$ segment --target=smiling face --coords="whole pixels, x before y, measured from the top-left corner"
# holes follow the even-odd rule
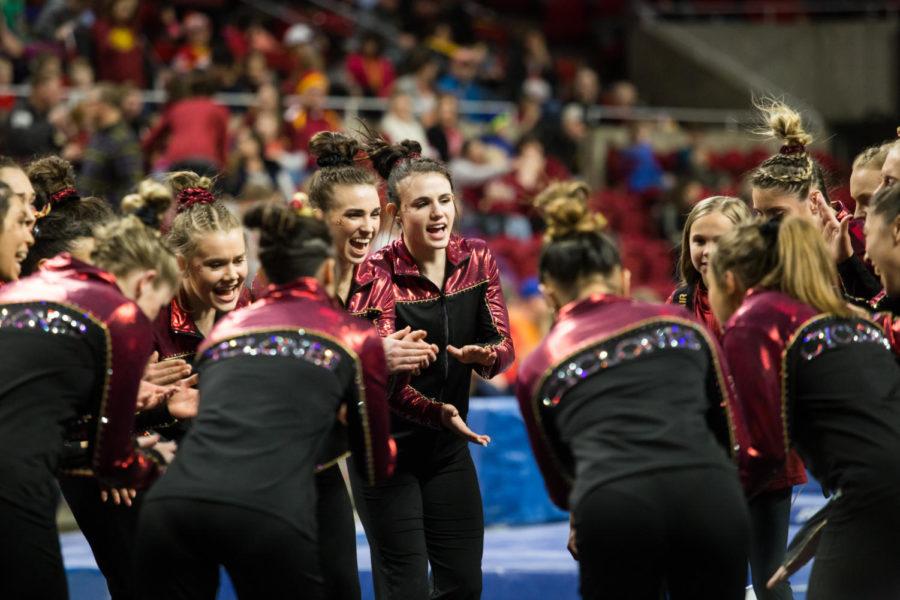
[[[237,304],[244,281],[247,275],[246,252],[242,228],[238,228],[228,231],[215,231],[204,234],[197,242],[195,251],[189,259],[178,258],[184,274],[183,287],[200,306],[191,306],[196,310],[211,308],[221,312],[227,312],[233,310]]]
[[[724,215],[720,212],[713,212],[699,218],[692,224],[690,232],[690,249],[691,261],[694,267],[701,275],[704,285],[708,285],[707,280],[708,263],[712,252],[715,248],[719,238],[734,227],[733,223]]]
[[[15,195],[10,200],[10,206],[2,223],[2,232],[0,232],[0,281],[12,281],[18,279],[21,272],[21,265],[34,241],[31,231],[33,220],[31,206]]]
[[[900,218],[889,224],[882,214],[869,213],[864,228],[866,247],[866,257],[873,265],[888,295],[895,296],[900,295]]]
[[[406,244],[414,257],[424,257],[444,249],[448,246],[456,212],[452,187],[446,176],[436,172],[412,174],[399,182],[398,187],[400,199],[400,222]]]
[[[34,204],[36,198],[36,194],[33,185],[23,170],[17,167],[4,167],[0,169],[0,181],[9,186],[12,191],[13,196],[17,197],[26,204],[30,206]],[[33,228],[33,220],[31,225]]]
[[[338,259],[353,264],[361,264],[368,254],[371,243],[380,225],[381,207],[379,196],[374,185],[340,185],[333,189],[331,206],[325,213],[325,221],[328,225]]]

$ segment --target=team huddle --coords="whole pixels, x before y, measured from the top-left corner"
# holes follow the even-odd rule
[[[238,218],[217,195],[213,181],[187,170],[144,182],[122,201],[120,216],[102,199],[79,196],[71,165],[52,155],[22,166],[0,160],[0,489],[0,589],[4,598],[68,598],[55,516],[61,491],[87,539],[113,598],[213,599],[224,566],[239,598],[359,598],[354,509],[368,537],[377,599],[480,599],[485,516],[469,443],[488,445],[491,437],[466,425],[473,374],[490,380],[516,359],[498,267],[486,243],[454,233],[458,214],[450,171],[411,141],[392,144],[370,131],[360,139],[323,131],[309,143],[317,164],[304,203],[260,203]],[[570,514],[569,549],[578,563],[583,598],[744,598],[749,568],[758,598],[791,598],[789,576],[814,557],[808,599],[892,599],[900,595],[900,366],[900,303],[900,142],[887,142],[858,155],[850,182],[857,213],[832,203],[797,112],[777,103],[765,108],[772,132],[784,145],[752,172],[752,207],[739,198],[716,196],[698,202],[687,217],[678,268],[682,280],[665,305],[631,299],[629,274],[583,182],[553,182],[533,202],[545,232],[537,270],[555,321],[538,347],[518,367],[516,392],[531,444],[552,501]],[[787,547],[791,492],[809,471],[830,499]],[[387,231],[394,240],[376,249],[376,238]]]

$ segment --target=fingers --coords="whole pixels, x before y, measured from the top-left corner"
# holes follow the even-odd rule
[[[138,447],[144,449],[150,448],[154,446],[159,442],[160,438],[159,434],[151,434],[149,435],[141,436],[137,438]]]
[[[427,336],[427,332],[423,330],[416,330],[409,333],[406,337],[406,341],[411,341],[416,342],[424,340]],[[409,327],[405,328],[409,330]]]
[[[458,360],[462,361],[463,355],[462,350],[452,345],[447,345],[446,349],[449,355]]]
[[[158,363],[158,359],[159,355],[158,351],[154,351],[151,355],[148,364],[153,364]]]
[[[786,579],[788,574],[786,568],[781,565],[768,581],[766,585],[767,589],[773,589],[780,583]]]
[[[199,374],[194,374],[186,379],[182,379],[180,383],[181,383],[182,387],[193,387],[197,385],[199,381]]]
[[[411,330],[410,326],[406,326],[406,327],[393,333],[385,337],[395,340],[401,340],[409,334]]]

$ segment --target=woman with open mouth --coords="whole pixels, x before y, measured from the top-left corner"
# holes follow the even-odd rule
[[[34,221],[30,205],[18,198],[6,184],[0,182],[0,231],[0,287],[4,283],[18,279],[22,269],[22,264],[34,242],[30,226]]]
[[[391,406],[403,406],[402,416],[396,414],[391,427],[398,444],[398,467],[393,477],[383,485],[367,487],[364,493],[370,520],[368,531],[380,555],[378,598],[394,599],[417,598],[480,598],[484,526],[480,491],[466,441],[487,445],[489,436],[472,433],[465,424],[472,371],[488,379],[505,370],[513,360],[513,347],[508,328],[508,317],[495,261],[483,241],[463,238],[451,233],[457,214],[450,173],[442,163],[420,157],[421,147],[408,139],[394,146],[370,132],[365,147],[375,169],[387,181],[388,215],[401,227],[402,237],[370,256],[358,272],[348,309],[372,317],[382,337],[408,328],[425,331],[429,342],[438,345],[437,360],[417,373],[396,380]],[[432,571],[431,592],[428,579],[429,562]]]

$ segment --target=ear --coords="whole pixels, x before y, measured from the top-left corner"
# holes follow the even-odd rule
[[[325,215],[321,208],[313,208],[312,211],[313,217],[318,220],[323,221],[325,220]]]
[[[620,275],[621,295],[626,298],[630,297],[631,273],[629,269],[622,267],[620,271]]]
[[[158,274],[157,270],[149,270],[143,272],[135,281],[134,299],[135,301],[142,297],[147,291],[156,285]]]
[[[183,276],[187,274],[188,262],[184,256],[180,254],[176,256],[178,267]]]
[[[891,225],[891,234],[894,245],[896,246],[900,245],[900,216],[896,217]]]
[[[818,216],[820,207],[819,202],[823,199],[820,190],[811,190],[807,197],[807,202],[809,202],[809,208],[812,214]]]
[[[552,285],[542,283],[539,284],[539,290],[552,310],[557,313],[561,307],[561,304]]]
[[[737,295],[739,291],[739,287],[737,279],[732,271],[727,271],[723,274],[722,289],[728,297],[733,297]]]
[[[39,259],[36,266],[38,271],[43,270],[44,265],[48,262],[49,258],[41,258],[43,259]]]

